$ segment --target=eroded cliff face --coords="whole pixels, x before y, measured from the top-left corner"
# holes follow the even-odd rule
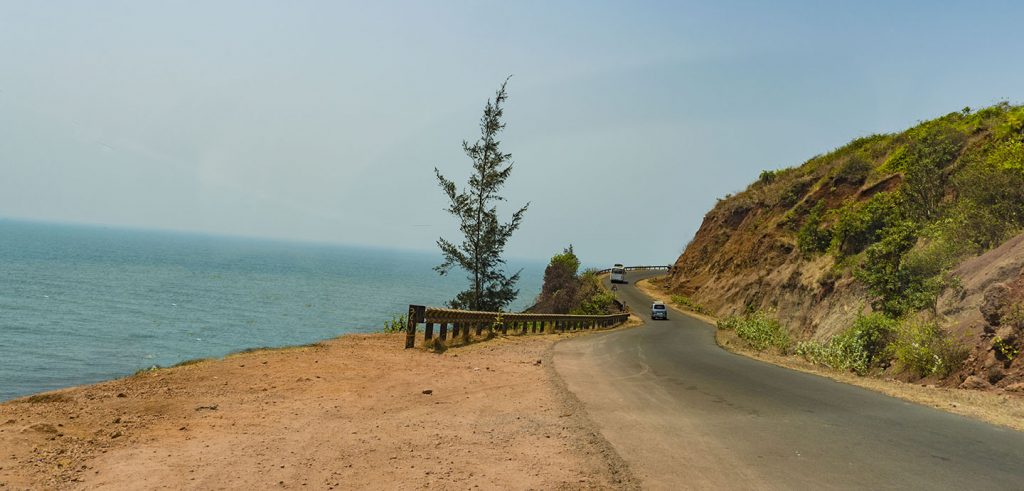
[[[821,202],[837,207],[848,201],[863,201],[878,192],[895,188],[900,182],[900,175],[884,175],[869,183],[830,179],[823,183],[813,183],[826,177],[838,163],[795,179],[783,177],[772,183],[757,182],[744,192],[720,201],[705,217],[695,237],[675,263],[668,281],[672,290],[689,296],[720,316],[736,315],[748,310],[772,311],[797,335],[807,339],[824,339],[849,325],[858,314],[870,310],[867,292],[850,274],[836,271],[834,258],[827,255],[808,257],[800,251],[797,243],[795,214],[792,210],[807,210]],[[790,196],[791,206],[783,199],[773,199],[774,196]]]
[[[1020,346],[1024,340],[1024,234],[1020,234],[992,250],[963,262],[952,273],[959,281],[956,287],[945,290],[938,300],[937,309],[955,335],[970,344],[972,351],[958,376],[974,388],[983,388],[989,385],[1024,390],[1024,357],[1020,356]]]
[[[688,296],[721,318],[761,309],[777,317],[797,340],[825,341],[851,326],[858,316],[877,310],[898,319],[923,319],[937,323],[970,352],[962,368],[947,376],[945,384],[1010,387],[1024,382],[1024,273],[1024,171],[1024,107],[1000,105],[974,113],[967,110],[923,123],[902,133],[866,137],[793,168],[765,172],[745,190],[720,200],[705,216],[702,225],[676,262],[666,281],[672,292]],[[902,288],[910,300],[900,304]],[[883,261],[889,268],[872,268]]]

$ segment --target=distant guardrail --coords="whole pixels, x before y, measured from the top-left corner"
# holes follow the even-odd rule
[[[671,265],[666,266],[660,265],[654,266],[628,266],[623,268],[624,270],[629,271],[654,270],[665,270],[667,271],[672,269]],[[597,270],[596,273],[599,274],[605,274],[610,272],[614,268],[607,268],[605,269]]]
[[[446,340],[450,330],[452,339],[461,336],[467,340],[474,331],[476,336],[480,336],[485,328],[497,330],[502,334],[517,333],[522,335],[565,332],[582,330],[611,328],[625,322],[629,316],[628,312],[605,315],[573,315],[551,314],[507,313],[458,310],[414,305],[409,306],[405,345],[406,349],[414,347],[418,324],[424,324],[424,342],[432,340],[437,326],[439,340]]]

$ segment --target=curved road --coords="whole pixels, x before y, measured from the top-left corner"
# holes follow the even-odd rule
[[[1024,433],[983,423],[813,375],[789,370],[726,352],[714,344],[714,327],[672,310],[668,321],[649,321],[642,327],[566,340],[555,345],[554,367],[609,441],[649,489],[714,488],[759,489],[1024,489]],[[618,296],[640,315],[649,312],[650,299],[630,284],[618,287]],[[631,281],[658,274],[634,272]]]

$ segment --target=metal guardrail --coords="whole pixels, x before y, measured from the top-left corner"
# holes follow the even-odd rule
[[[452,339],[461,336],[467,340],[473,330],[478,337],[487,328],[500,331],[504,335],[510,331],[521,334],[553,333],[592,329],[601,329],[613,327],[626,321],[629,316],[629,312],[606,315],[577,315],[509,313],[469,311],[413,305],[409,306],[405,348],[414,348],[417,328],[418,324],[424,324],[424,342],[433,340],[435,324],[439,328],[438,337],[443,341],[447,339],[450,325]]]
[[[624,270],[629,271],[654,270],[665,270],[667,271],[672,269],[671,265],[666,266],[660,265],[654,265],[650,266],[628,266],[623,268]],[[601,274],[605,274],[610,272],[614,268],[607,268],[605,269],[597,270],[596,273]]]
[[[405,348],[414,348],[417,328],[418,324],[424,324],[424,342],[433,340],[435,324],[439,328],[438,336],[442,341],[447,340],[450,326],[452,339],[460,336],[467,340],[473,330],[478,337],[487,328],[500,330],[501,334],[507,334],[509,330],[523,334],[598,329],[613,327],[626,321],[629,316],[628,312],[606,315],[580,315],[509,313],[469,311],[414,305],[409,305]],[[655,270],[671,270],[672,266],[650,265],[623,267],[628,271]],[[609,273],[611,268],[596,271],[599,274]]]

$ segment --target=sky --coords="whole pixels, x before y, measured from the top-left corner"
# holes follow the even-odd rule
[[[545,260],[571,243],[585,264],[669,264],[676,259],[718,198],[744,188],[761,170],[793,166],[863,135],[895,131],[962,108],[1024,101],[1024,36],[1020,35],[1024,4],[1017,2],[869,1],[847,2],[740,1],[674,2],[521,1],[369,2],[110,2],[0,1],[0,217],[360,245],[430,251],[438,237],[458,238],[458,227],[433,176],[434,169],[463,184],[471,169],[460,143],[478,138],[481,108],[510,74],[502,144],[516,164],[504,190],[504,214],[529,201],[529,211],[505,252],[512,258]]]

